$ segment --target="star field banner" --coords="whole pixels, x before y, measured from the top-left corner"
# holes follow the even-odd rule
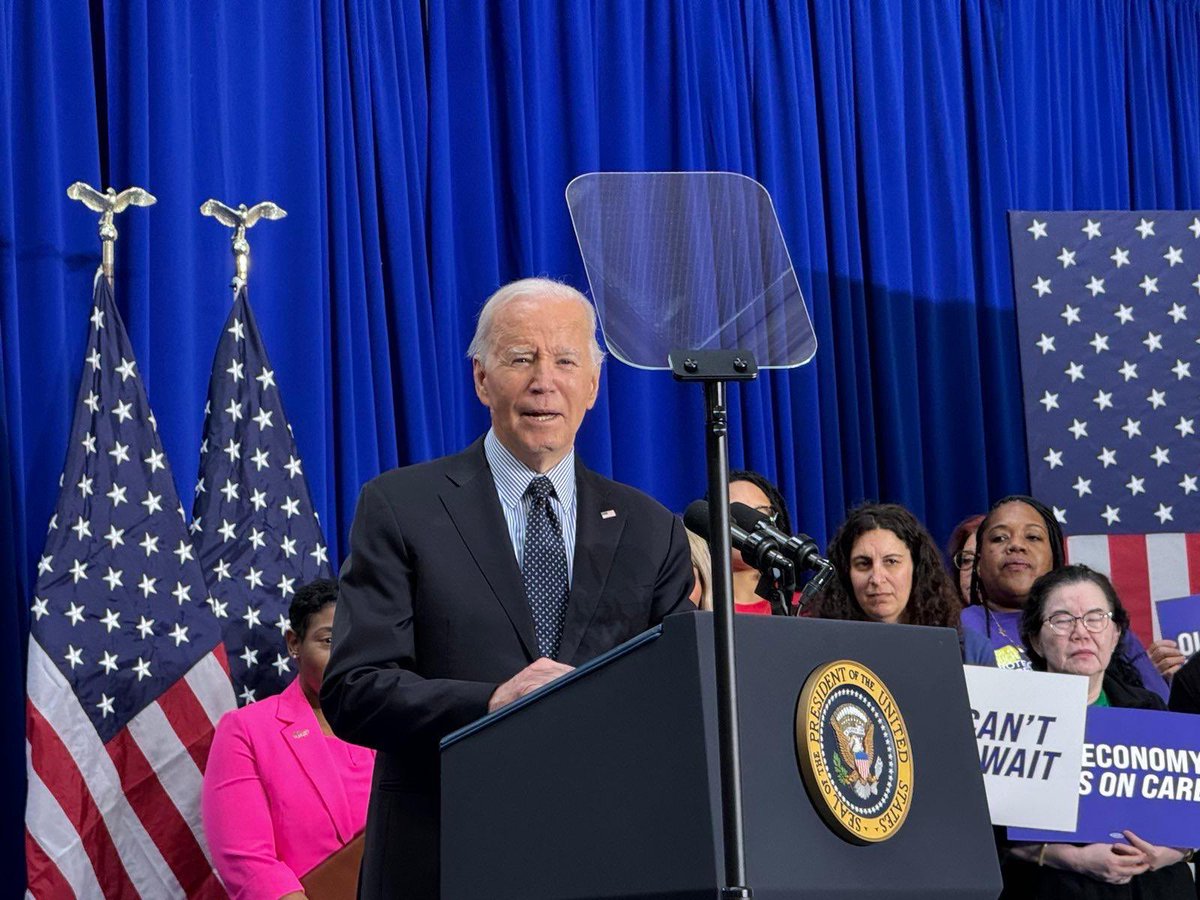
[[[1193,847],[1200,843],[1200,716],[1151,710],[1093,707],[1088,709],[1080,788],[1078,825],[1074,833],[1008,828],[1008,837],[1015,841],[1088,843],[1097,842],[1124,842],[1122,831],[1128,830],[1156,846]]]
[[[1016,212],[1008,214],[1024,401],[1031,492],[1052,508],[1068,536],[1068,557],[1109,574],[1130,611],[1135,631],[1147,643],[1154,632],[1151,600],[1200,593],[1200,447],[1197,443],[1200,407],[1200,214],[1175,211],[1109,212]]]
[[[235,690],[241,705],[278,693],[294,677],[284,638],[288,626],[287,611],[296,588],[316,578],[331,577],[326,547],[272,368],[243,286],[238,291],[215,354],[209,388],[204,435],[190,531],[208,586],[208,602],[220,622]]]

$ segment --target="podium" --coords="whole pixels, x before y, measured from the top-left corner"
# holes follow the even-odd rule
[[[1002,887],[955,632],[946,629],[739,615],[735,628],[739,692],[747,880],[756,900],[795,898],[996,898]],[[448,736],[442,741],[442,897],[446,898],[657,898],[714,900],[724,882],[712,614],[679,614],[522,700]],[[797,719],[802,690],[813,671],[837,660],[854,660],[884,683],[903,719],[911,775],[901,823],[886,840],[864,840],[836,832],[818,782],[811,796],[801,771]],[[835,760],[829,777],[856,780],[854,769]],[[876,767],[880,786],[891,776]]]

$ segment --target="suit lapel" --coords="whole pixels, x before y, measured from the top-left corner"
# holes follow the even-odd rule
[[[572,584],[559,654],[560,661],[570,661],[577,651],[594,614],[608,577],[619,540],[625,524],[626,510],[613,506],[602,481],[579,462],[576,456],[577,522]]]
[[[301,769],[313,784],[333,823],[340,840],[346,844],[353,836],[349,803],[339,773],[342,767],[335,763],[328,749],[326,739],[312,710],[299,687],[298,681],[293,680],[279,696],[277,711],[281,739],[296,759]]]
[[[495,484],[487,465],[481,438],[465,451],[452,459],[446,473],[452,485],[441,492],[442,502],[472,557],[508,616],[531,660],[539,656],[533,620],[526,597],[522,578],[508,533],[507,524],[496,493]]]

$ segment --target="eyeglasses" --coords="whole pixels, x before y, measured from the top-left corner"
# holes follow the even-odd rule
[[[973,567],[977,554],[970,551],[960,551],[952,556],[952,561],[956,568],[960,569],[965,569]]]
[[[1093,633],[1103,632],[1108,626],[1113,616],[1113,612],[1093,609],[1080,616],[1075,616],[1062,610],[1043,620],[1055,634],[1066,636],[1073,633],[1076,621],[1082,622],[1086,630]]]
[[[779,512],[769,505],[750,507],[761,514],[773,525],[777,523]]]

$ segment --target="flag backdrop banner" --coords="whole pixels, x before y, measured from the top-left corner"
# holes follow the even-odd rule
[[[34,897],[224,897],[224,892],[208,860],[200,824],[200,785],[215,723],[234,703],[217,620],[205,599],[204,583],[133,353],[107,280],[97,275],[88,344],[60,494],[38,566],[29,644],[26,711],[28,779],[26,842],[28,889]]]
[[[235,691],[243,704],[278,693],[293,677],[284,637],[288,626],[287,611],[296,588],[318,577],[331,577],[327,549],[269,358],[248,301],[247,289],[239,287],[214,357],[206,407],[206,419],[190,531],[208,587],[211,608],[220,621]]]
[[[1152,601],[1200,591],[1200,451],[1196,435],[1200,413],[1200,216],[1196,212],[1156,211],[1009,212],[1009,225],[1032,495],[1051,506],[1068,536],[1067,557],[1109,574],[1130,613],[1134,629],[1146,643],[1156,634]]]

